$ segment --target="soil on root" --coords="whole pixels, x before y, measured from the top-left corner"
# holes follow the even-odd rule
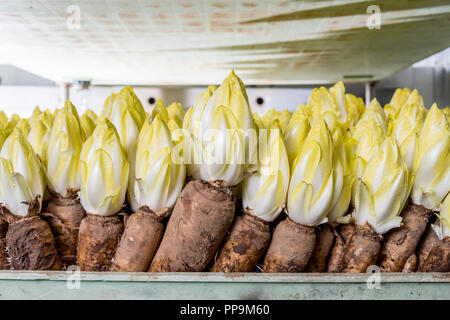
[[[0,216],[0,270],[7,270],[10,268],[9,266],[7,250],[6,241],[6,235],[8,227],[8,225],[6,221],[4,221]]]
[[[269,244],[270,238],[270,231],[268,223],[247,212],[240,216],[236,216],[229,236],[226,240],[214,265],[211,270],[213,272],[250,272],[254,271],[257,263]]]
[[[342,262],[345,252],[346,248],[348,245],[352,237],[355,230],[355,224],[344,224],[335,228],[335,241],[328,260],[327,272],[332,273],[337,273],[342,271]]]
[[[439,239],[436,233],[433,229],[431,225],[429,225],[420,242],[417,250],[418,264],[418,270],[421,270],[422,267],[429,255],[431,251],[442,243],[442,240]]]
[[[335,234],[333,226],[328,223],[320,225],[315,228],[316,237],[316,241],[313,253],[308,263],[306,270],[308,272],[325,272],[327,268],[327,264],[329,256],[335,240]]]
[[[219,183],[212,184],[201,180],[193,180],[186,185],[179,197],[167,225],[163,238],[149,269],[150,272],[172,272],[195,271],[204,271],[208,264],[216,253],[233,221],[235,210],[235,200],[231,188],[224,186]]]
[[[402,216],[402,225],[388,232],[385,238],[380,254],[379,261],[379,265],[382,272],[401,272],[408,258],[415,253],[417,247],[422,235],[426,229],[431,210],[427,209],[421,205],[417,205],[410,201],[403,211]]]
[[[86,215],[85,211],[76,197],[72,197],[68,198],[57,195],[47,206],[46,212],[41,214],[41,215],[49,224],[55,237],[56,247],[64,269],[69,265],[72,265],[76,263],[76,254],[78,234],[81,221]]]
[[[356,225],[353,234],[346,245],[345,251],[342,260],[342,267],[338,268],[345,273],[365,273],[368,267],[376,264],[381,247],[383,237],[374,231],[370,225],[367,224],[363,226]]]
[[[445,237],[441,242],[441,243],[432,249],[427,258],[421,267],[419,271],[424,272],[450,272],[450,237]]]
[[[6,242],[11,265],[12,269],[17,270],[60,270],[61,267],[59,258],[57,254],[54,238],[49,225],[38,216],[32,216],[17,220],[9,224],[8,230],[6,236]]]
[[[163,215],[155,213],[146,206],[142,206],[135,213],[129,216],[126,220],[125,230],[121,238],[119,245],[115,254],[114,261],[111,267],[111,271],[126,272],[146,272],[158,247],[164,232]],[[164,211],[168,211],[167,207]]]
[[[108,216],[106,217],[89,214],[82,221],[80,225],[78,240],[77,260],[80,270],[85,271],[109,271],[111,263],[116,251],[117,246],[124,228],[123,223],[118,215]]]
[[[316,239],[314,228],[296,223],[288,217],[279,223],[276,227],[263,264],[263,272],[275,273],[300,272],[304,270],[313,252]]]
[[[407,273],[415,272],[417,267],[417,256],[414,254],[412,254],[406,261],[403,267],[402,272]]]

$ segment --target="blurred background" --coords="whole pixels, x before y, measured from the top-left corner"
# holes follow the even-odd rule
[[[70,99],[81,111],[88,107],[99,113],[106,97],[125,85],[131,85],[148,111],[159,97],[168,105],[172,102],[181,102],[185,108],[191,106],[196,96],[209,84],[218,84],[233,68],[244,81],[253,110],[263,113],[271,108],[295,110],[299,103],[306,103],[312,88],[322,85],[329,86],[342,79],[348,91],[369,100],[376,96],[382,105],[389,101],[395,89],[401,87],[418,88],[428,109],[435,101],[441,108],[450,105],[450,0],[381,0],[377,1],[347,0],[293,1],[277,0],[213,0],[209,1],[179,0],[158,1],[148,0],[108,0],[91,1],[59,0],[0,0],[0,107],[9,115],[16,113],[22,117],[28,116],[37,104],[41,109],[62,107],[65,99]]]

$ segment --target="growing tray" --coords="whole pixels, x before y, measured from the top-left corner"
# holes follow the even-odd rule
[[[309,273],[287,274],[237,273],[228,274],[216,273],[134,273],[92,272],[36,271],[0,271],[0,299],[133,299],[267,299],[432,299],[450,299],[450,273],[416,273],[346,274],[319,274]]]

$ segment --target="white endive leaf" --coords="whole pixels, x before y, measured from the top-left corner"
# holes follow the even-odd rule
[[[27,138],[36,154],[40,157],[45,166],[47,162],[46,155],[51,132],[52,125],[52,121],[48,113],[44,112],[39,114],[39,116],[31,122],[31,128]]]
[[[418,161],[412,194],[412,198],[414,203],[422,205],[429,209],[437,209],[449,190],[450,182],[450,129],[449,124],[443,111],[434,104],[426,117],[419,141],[419,150]]]
[[[6,140],[0,152],[0,157],[8,160],[13,181],[21,185],[17,190],[17,192],[22,193],[28,198],[29,194],[25,187],[26,185],[31,194],[31,198],[34,199],[38,196],[39,204],[39,211],[41,204],[45,185],[44,180],[44,176],[41,163],[31,146],[27,140],[19,129],[15,129]],[[6,162],[2,165],[6,168]]]
[[[204,110],[207,103],[217,88],[214,86],[209,86],[207,90],[199,94],[196,99],[192,108],[188,110],[183,121],[183,127],[185,136],[184,139],[184,149],[186,161],[185,160],[186,165],[187,175],[194,179],[201,179],[200,175],[201,151],[201,145],[198,143],[193,143],[199,138],[199,133],[200,121]]]
[[[357,179],[356,188],[354,218],[357,223],[361,225],[367,223],[371,225],[377,233],[383,234],[393,228],[400,226],[401,219],[399,216],[408,196],[408,172],[394,137],[390,137],[385,140],[377,153],[370,158],[363,172],[362,177]]]
[[[310,123],[308,118],[306,114],[300,109],[295,112],[292,116],[287,127],[286,132],[284,137],[284,141],[288,155],[290,164],[292,164],[297,156],[299,154],[307,135],[310,129]]]
[[[138,135],[146,116],[143,106],[131,87],[124,87],[118,94],[114,94],[109,97],[105,103],[104,109],[101,116],[108,118],[115,126],[125,152],[128,153],[133,147],[137,140]]]
[[[333,135],[333,146],[334,144],[333,159],[334,187],[333,198],[330,211],[328,214],[328,218],[330,222],[341,222],[349,219],[343,218],[348,208],[350,202],[353,179],[348,163],[346,150],[344,144],[344,140],[340,130],[337,130]]]
[[[239,130],[237,122],[232,112],[224,106],[219,106],[214,113],[209,131],[203,131],[202,141],[202,162],[200,165],[200,175],[203,180],[208,181],[215,181],[222,180],[230,186],[235,186],[243,179],[246,167],[245,161],[245,138],[241,130]]]
[[[50,186],[54,191],[64,196],[69,189],[79,189],[78,172],[80,154],[83,142],[81,125],[77,116],[66,109],[64,109],[59,112],[54,121],[50,136],[46,155],[47,165],[47,169]]]
[[[7,207],[9,211],[16,215],[24,217],[29,213],[29,205],[34,199],[30,189],[21,173],[13,172],[13,165],[6,158],[0,158],[0,203]]]
[[[80,180],[81,184],[80,193],[80,201],[82,205],[88,213],[104,216],[108,216],[116,214],[123,207],[128,181],[129,169],[129,165],[121,144],[120,139],[114,126],[109,120],[103,119],[99,123],[94,131],[83,146],[80,158]]]
[[[282,138],[282,133],[276,120],[275,124],[271,125],[270,129],[259,133],[259,152],[258,171],[245,179],[242,188],[242,195],[243,207],[259,218],[269,222],[274,220],[281,212],[285,205],[290,176],[289,165],[287,154]]]
[[[151,210],[157,211],[164,208],[172,208],[174,205],[183,187],[185,178],[185,169],[184,164],[178,164],[173,161],[172,156],[172,152],[173,144],[171,138],[171,133],[167,125],[158,114],[151,124],[146,120],[139,136],[136,154],[134,190],[136,202],[132,208],[134,212],[141,206],[147,205]]]
[[[245,172],[252,167],[253,162],[249,159],[253,158],[256,152],[256,142],[254,145],[249,142],[256,140],[246,138],[245,135],[256,128],[248,102],[248,98],[242,81],[232,71],[229,76],[223,81],[221,85],[212,95],[206,104],[201,113],[198,129],[198,135],[195,134],[196,127],[194,125],[194,143],[199,144],[194,150],[202,149],[202,157],[203,161],[200,165],[200,177],[206,181],[222,180],[231,186],[237,185],[245,176]],[[193,117],[193,121],[195,121],[196,113],[195,109]]]
[[[339,81],[333,86],[329,89],[330,93],[334,97],[335,101],[337,107],[339,119],[342,123],[346,121],[347,119],[347,108],[345,94],[345,89],[344,85],[342,81]]]
[[[305,141],[300,154],[296,158],[293,165],[288,194],[287,206],[289,217],[295,222],[306,225],[313,226],[326,222],[327,220],[326,216],[331,206],[332,202],[334,189],[333,156],[333,144],[331,134],[324,120],[316,123],[309,133]]]

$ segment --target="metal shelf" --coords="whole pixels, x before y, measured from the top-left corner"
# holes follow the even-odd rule
[[[450,299],[450,273],[392,273],[370,274],[317,274],[311,273],[289,274],[237,273],[224,274],[220,273],[142,273],[84,272],[76,273],[52,271],[0,271],[0,299],[130,299],[134,300],[143,299],[295,299],[428,299]],[[379,276],[379,289],[372,282]]]

